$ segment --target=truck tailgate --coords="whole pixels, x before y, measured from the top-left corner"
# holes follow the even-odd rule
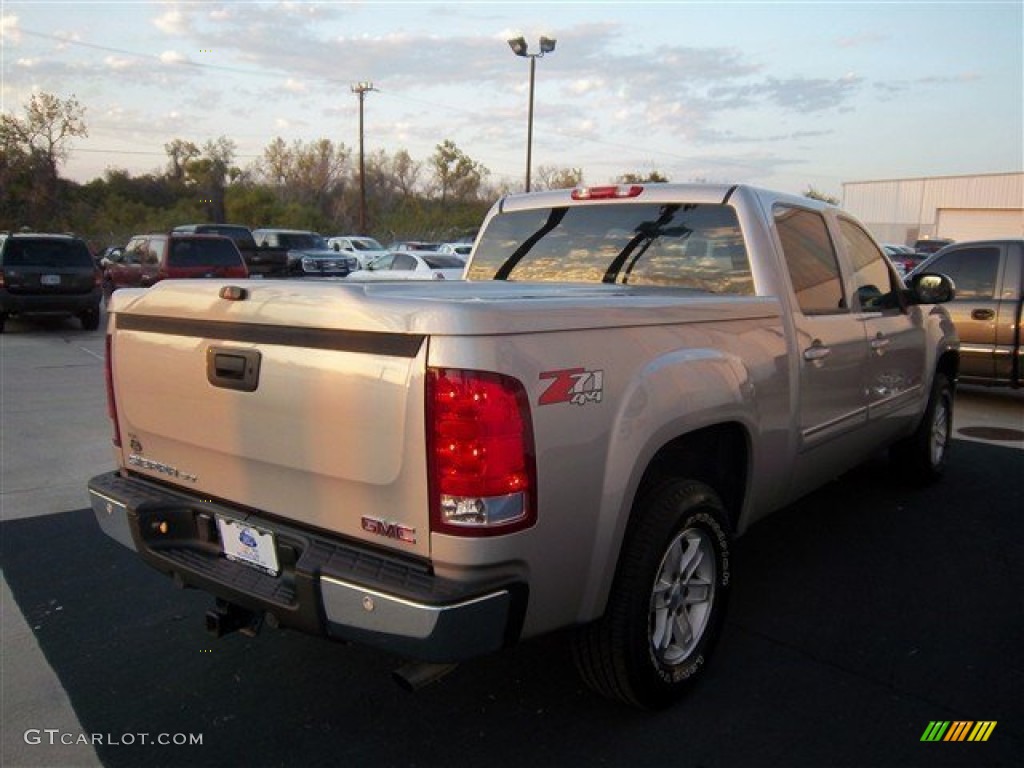
[[[288,283],[245,283],[243,300],[222,299],[220,281],[168,281],[148,291],[118,292],[112,307],[112,371],[122,445],[122,460],[127,469],[213,498],[421,556],[429,555],[423,403],[426,338],[392,330],[387,319],[368,311],[340,284],[314,302],[309,295],[288,303],[288,322],[268,316],[276,311],[274,297],[289,291]],[[384,537],[364,517],[402,527],[402,539]]]

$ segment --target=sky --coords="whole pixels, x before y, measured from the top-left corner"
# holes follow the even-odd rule
[[[74,140],[62,175],[84,183],[115,167],[135,174],[159,172],[168,165],[164,145],[177,137],[200,144],[223,135],[237,143],[236,164],[246,167],[276,138],[308,142],[325,137],[359,152],[359,100],[352,86],[373,83],[364,100],[365,152],[405,150],[423,163],[445,139],[489,170],[488,181],[522,190],[526,161],[530,59],[515,56],[506,41],[521,35],[536,54],[541,35],[557,40],[555,51],[535,60],[533,180],[541,168],[581,168],[586,184],[605,184],[623,174],[659,172],[673,181],[742,182],[799,194],[812,188],[841,198],[843,182],[1024,171],[1024,0],[993,2],[489,2],[147,2],[0,0],[0,111],[19,115],[33,91],[75,97],[85,108],[89,137]]]

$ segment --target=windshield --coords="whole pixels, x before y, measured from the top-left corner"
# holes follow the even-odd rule
[[[621,203],[532,210],[500,214],[491,220],[476,250],[468,276],[472,280],[504,279],[521,281],[599,283],[684,287],[711,293],[754,294],[754,288],[748,257],[735,211],[729,206],[717,204],[651,204]]]
[[[377,241],[369,238],[364,239],[351,239],[350,241],[354,250],[361,251],[379,251],[384,249]]]
[[[311,233],[282,233],[277,237],[281,246],[291,249],[301,249],[308,250],[313,249],[328,250],[326,242],[322,236]]]

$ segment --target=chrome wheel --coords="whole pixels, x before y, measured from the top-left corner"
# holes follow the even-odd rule
[[[937,401],[934,409],[931,434],[930,457],[933,466],[938,466],[942,464],[949,438],[950,409],[947,396],[943,396]]]
[[[690,528],[681,532],[671,543],[661,561],[650,602],[650,639],[652,652],[659,663],[668,666],[674,666],[686,660],[700,642],[714,606],[717,573],[714,547],[707,533],[701,529]]]

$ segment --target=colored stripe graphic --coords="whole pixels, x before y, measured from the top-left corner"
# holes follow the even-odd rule
[[[998,721],[979,721],[968,738],[968,741],[987,741],[994,729]]]
[[[940,741],[953,742],[973,741],[977,742],[988,741],[998,721],[930,721],[919,741],[926,742],[936,742]]]
[[[944,740],[945,741],[963,741],[966,737],[970,728],[974,725],[973,721],[954,721]]]
[[[940,741],[945,734],[950,724],[949,721],[931,721],[920,739],[922,742],[927,741]]]

